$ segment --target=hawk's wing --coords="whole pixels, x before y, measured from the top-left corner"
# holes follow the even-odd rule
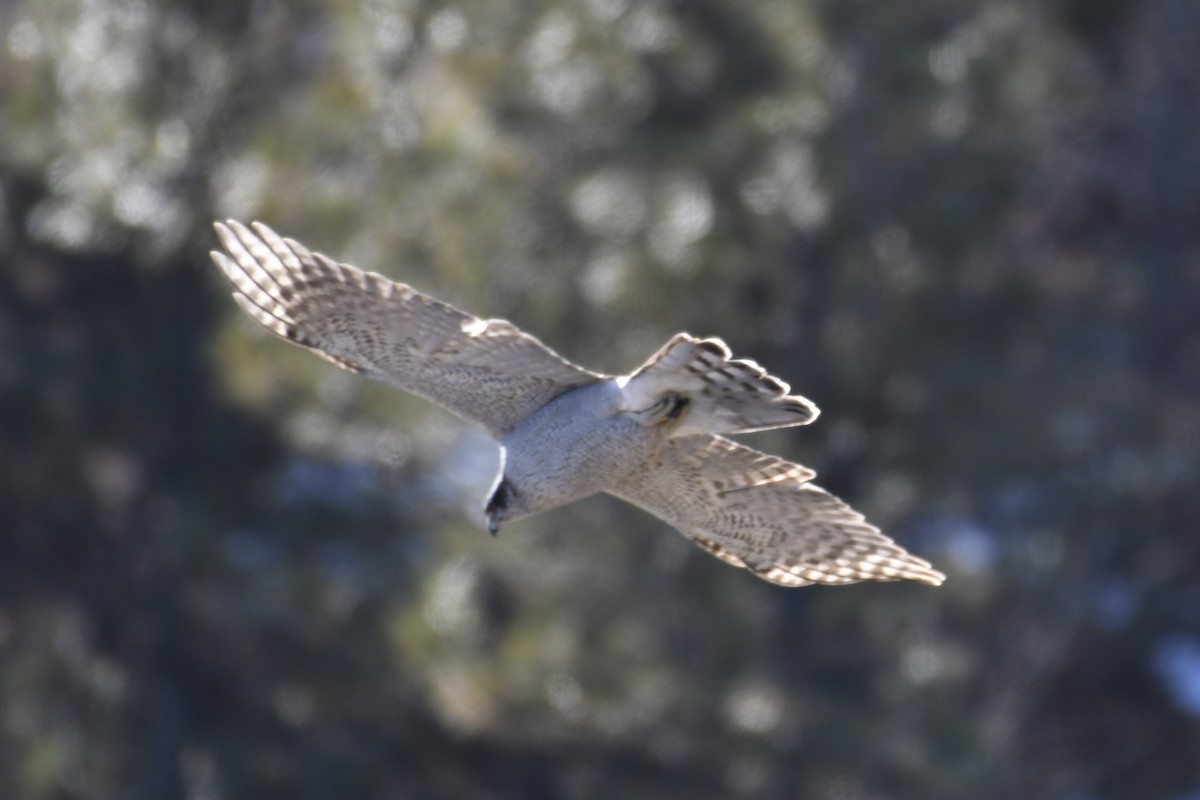
[[[807,482],[816,474],[805,467],[759,452],[712,434],[666,439],[659,456],[609,490],[613,494],[667,521],[710,553],[735,566],[747,568],[763,579],[785,586],[799,586],[813,583],[846,584],[860,581],[909,579],[939,585],[945,578],[926,561],[908,553],[835,496]]]
[[[275,334],[310,349],[341,367],[393,384],[432,401],[469,420],[478,422],[498,438],[547,402],[573,388],[600,380],[603,376],[574,365],[507,321],[481,319],[380,275],[335,262],[293,240],[282,238],[262,223],[253,223],[252,229],[232,220],[214,225],[226,253],[212,252],[213,260],[235,287],[234,298],[245,312]]]

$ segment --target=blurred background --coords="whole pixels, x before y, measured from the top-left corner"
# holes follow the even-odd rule
[[[1200,799],[1200,5],[1190,0],[530,0],[308,0],[292,3],[11,0],[0,5],[0,798],[50,798],[967,798]],[[487,436],[424,402],[353,377],[271,336],[241,315],[208,258],[214,217],[256,218],[338,258],[398,278],[484,316],[508,317],[581,364],[628,372],[678,330],[725,337],[737,354],[761,361],[824,409],[814,427],[744,438],[818,469],[821,482],[949,576],[941,589],[898,583],[785,591],[718,562],[648,515],[602,496],[486,534],[480,509],[498,459]]]

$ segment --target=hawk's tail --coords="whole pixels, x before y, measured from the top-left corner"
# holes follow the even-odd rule
[[[815,405],[803,397],[789,394],[789,386],[752,361],[733,359],[730,350],[719,338],[698,339],[680,332],[633,374],[621,380],[624,407],[630,411],[645,411],[667,399],[668,417],[679,422],[671,434],[677,436],[701,433],[743,433],[811,423],[819,413]]]

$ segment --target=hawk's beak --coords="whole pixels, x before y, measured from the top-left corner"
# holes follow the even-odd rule
[[[488,519],[487,528],[489,533],[494,537],[497,535],[500,526],[496,519],[489,514]]]

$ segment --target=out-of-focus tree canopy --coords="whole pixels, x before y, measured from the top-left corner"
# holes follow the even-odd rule
[[[0,798],[803,798],[817,800],[1036,798],[1189,800],[1200,793],[1200,6],[1191,0],[660,0],[380,0],[280,3],[13,0],[0,6]],[[358,379],[268,335],[240,315],[208,258],[213,217],[256,218],[338,258],[386,273],[483,315],[509,318],[585,365],[628,372],[677,330],[724,337],[737,354],[761,361],[824,409],[814,427],[746,439],[817,468],[825,485],[950,576],[941,589],[897,584],[782,590],[722,564],[640,511],[600,497],[510,526],[490,541],[479,509],[498,460],[487,437],[423,402]]]

